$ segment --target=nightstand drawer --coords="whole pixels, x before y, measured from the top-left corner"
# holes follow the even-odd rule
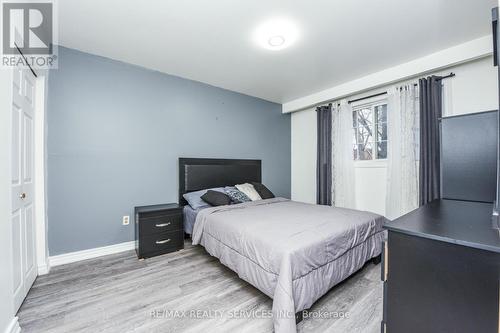
[[[148,257],[177,250],[183,248],[184,244],[183,231],[176,230],[178,231],[159,233],[154,235],[150,235],[146,236],[140,238],[140,252],[143,254],[142,257]]]
[[[141,217],[139,227],[140,236],[151,235],[166,232],[180,230],[184,227],[182,223],[183,217],[182,213],[168,212],[164,212],[162,215],[158,214],[155,216]]]

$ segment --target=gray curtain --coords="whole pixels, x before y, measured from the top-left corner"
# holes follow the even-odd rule
[[[420,206],[424,205],[436,199],[440,198],[440,146],[439,123],[442,116],[442,90],[441,77],[431,76],[419,80],[420,128],[420,158],[419,181],[419,202]]]
[[[317,107],[317,171],[316,175],[317,181],[317,204],[324,205],[332,205],[332,145],[332,105],[330,105]]]

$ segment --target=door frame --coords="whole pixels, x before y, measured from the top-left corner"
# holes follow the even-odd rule
[[[38,275],[48,274],[50,270],[49,261],[47,230],[47,221],[46,206],[47,202],[46,189],[46,103],[48,76],[48,71],[44,71],[38,70],[37,77],[35,80],[35,109],[34,142],[34,173],[35,177],[34,181],[35,205],[35,232],[36,242],[35,240],[37,267]]]

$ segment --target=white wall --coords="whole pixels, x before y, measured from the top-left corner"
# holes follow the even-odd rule
[[[315,109],[311,109],[305,111],[294,113],[291,118],[291,175],[292,179],[291,186],[291,196],[293,200],[311,203],[316,203],[316,167],[317,141],[316,114]]]
[[[492,110],[498,108],[498,85],[496,69],[492,64],[492,56],[483,58],[440,70],[434,74],[448,74],[451,70],[457,75],[444,81],[444,101],[445,107],[443,112],[445,116]],[[316,114],[313,108],[292,113],[292,200],[315,202],[316,190],[315,180],[316,176]],[[385,162],[355,162],[355,168],[356,208],[375,212],[381,214],[385,214],[385,200],[387,175]],[[376,92],[385,91],[389,85],[351,96],[351,98],[355,98],[370,95]]]
[[[439,74],[448,74],[450,70],[457,74],[455,77],[443,81],[444,85],[443,97],[444,101],[444,106],[443,115],[447,116],[463,114],[482,111],[494,110],[498,109],[498,81],[497,70],[493,65],[493,61],[492,57],[488,57],[457,66],[453,67],[445,71],[440,71]]]
[[[0,73],[0,162],[0,202],[0,263],[1,267],[0,272],[0,332],[10,332],[11,328],[18,323],[14,319],[12,268],[12,255],[10,213],[11,208],[10,199],[10,177],[11,157],[10,153],[11,133],[11,107],[12,87],[11,70],[2,69]]]
[[[385,215],[385,201],[386,193],[387,171],[387,163],[378,161],[369,162],[361,161],[355,163],[355,198],[356,208],[362,210],[370,211],[378,214]]]

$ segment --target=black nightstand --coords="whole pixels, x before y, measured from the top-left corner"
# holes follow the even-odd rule
[[[183,249],[184,245],[183,208],[177,204],[166,204],[160,205],[135,207],[135,245],[137,254],[140,259],[147,258]]]

